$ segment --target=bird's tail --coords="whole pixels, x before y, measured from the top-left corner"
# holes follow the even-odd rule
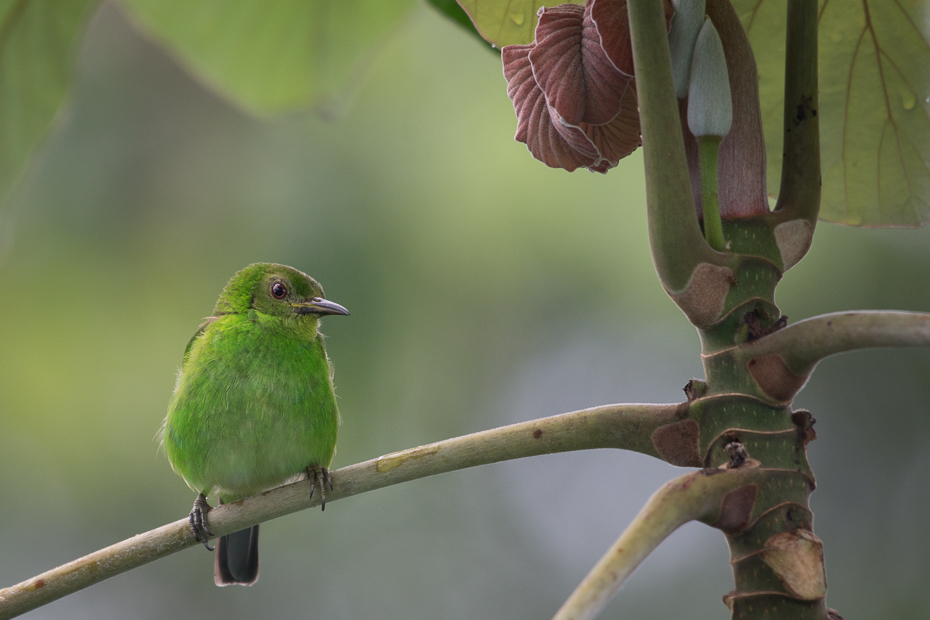
[[[217,586],[239,585],[250,586],[258,580],[259,573],[258,544],[259,525],[255,526],[221,537],[217,540],[215,556],[214,579]]]

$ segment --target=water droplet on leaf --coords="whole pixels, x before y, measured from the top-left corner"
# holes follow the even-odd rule
[[[910,110],[914,108],[916,103],[916,99],[913,93],[909,91],[901,91],[902,104],[905,110]]]
[[[509,17],[514,24],[518,26],[522,26],[525,20],[525,15],[521,12],[522,13],[510,13]]]

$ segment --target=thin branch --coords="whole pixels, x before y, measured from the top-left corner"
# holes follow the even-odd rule
[[[334,489],[326,494],[328,502],[407,481],[479,465],[536,455],[597,448],[621,448],[660,457],[651,439],[655,429],[678,420],[687,405],[632,404],[603,406],[497,428],[401,451],[333,471]],[[191,533],[185,518],[120,542],[0,591],[0,620],[14,617],[111,577],[198,544]],[[309,497],[309,481],[302,481],[213,509],[208,516],[209,527],[218,536],[318,505],[319,494]]]
[[[668,482],[653,495],[639,514],[576,589],[555,615],[553,620],[589,620],[597,616],[615,595],[625,580],[658,545],[682,525],[695,519],[711,523],[717,520],[723,498],[729,492],[758,480],[765,470],[746,468],[730,470],[702,470],[690,473]]]
[[[808,375],[819,361],[830,355],[865,348],[930,346],[930,313],[920,313],[897,311],[850,311],[822,315],[801,321],[757,340],[734,347],[737,359],[744,362],[771,354],[780,355],[792,371],[800,375]]]

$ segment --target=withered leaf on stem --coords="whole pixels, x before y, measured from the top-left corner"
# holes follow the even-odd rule
[[[581,167],[604,173],[641,144],[638,109],[634,84],[632,80],[633,64],[625,0],[588,0],[584,7],[568,4],[540,9],[535,41],[529,45],[505,46],[502,51],[504,73],[518,121],[515,139],[525,143],[533,156],[551,167],[558,167],[571,171]],[[667,19],[671,18],[671,6],[666,2]]]

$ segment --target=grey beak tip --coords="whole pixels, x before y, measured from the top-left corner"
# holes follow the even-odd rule
[[[342,315],[346,316],[350,315],[349,311],[338,303],[327,300],[323,298],[315,298],[306,304],[300,304],[296,309],[297,313],[302,314],[337,315]]]

